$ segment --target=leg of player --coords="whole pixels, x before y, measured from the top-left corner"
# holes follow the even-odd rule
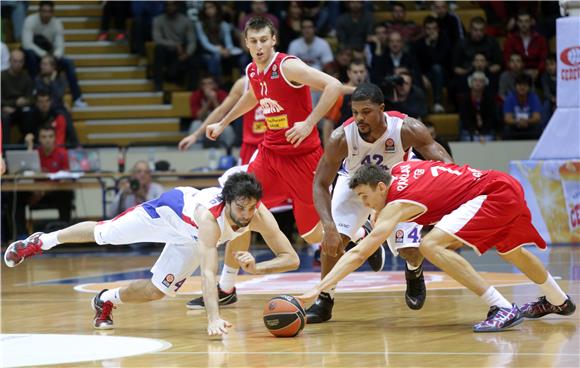
[[[10,267],[14,267],[22,263],[25,259],[33,256],[42,254],[42,252],[64,243],[83,243],[95,241],[94,230],[98,222],[89,221],[76,224],[64,229],[49,233],[44,233],[38,232],[33,234],[24,240],[14,242],[10,244],[5,253],[4,258],[6,265]]]
[[[406,261],[405,270],[406,285],[405,300],[407,305],[410,309],[417,310],[422,308],[426,299],[426,288],[424,279],[422,266],[424,258],[417,247],[407,247],[398,249],[398,254]]]
[[[250,248],[251,232],[248,232],[227,243],[224,255],[224,264],[218,286],[219,305],[222,306],[234,304],[238,301],[235,285],[235,281],[239,271],[239,265],[233,254],[238,251],[246,251]],[[187,309],[201,309],[205,308],[203,296],[193,299],[186,303]]]
[[[429,261],[480,297],[485,302],[489,305],[490,309],[486,319],[473,327],[473,332],[499,332],[523,322],[523,315],[519,309],[515,304],[511,304],[507,299],[477,273],[470,263],[454,251],[463,245],[460,241],[438,228],[435,228],[421,240],[420,251]]]
[[[537,257],[524,248],[520,247],[506,254],[500,254],[503,259],[517,267],[520,270],[542,290],[544,294],[537,301],[524,304],[520,309],[526,318],[539,318],[552,313],[563,315],[570,315],[574,313],[576,306],[569,296],[565,294]]]

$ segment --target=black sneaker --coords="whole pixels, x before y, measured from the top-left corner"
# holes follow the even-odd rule
[[[406,282],[407,286],[405,294],[405,299],[406,303],[409,308],[414,310],[418,310],[422,308],[425,302],[426,298],[426,288],[423,274],[423,270],[422,265],[417,269],[413,271],[408,270],[406,263],[405,266],[405,274]]]
[[[308,324],[325,322],[331,319],[332,315],[332,309],[334,304],[334,300],[330,296],[328,293],[322,292],[317,299],[315,303],[311,307],[306,310],[306,316]]]
[[[548,301],[545,296],[541,296],[543,297],[539,297],[537,301],[524,304],[520,309],[526,318],[535,319],[540,318],[548,314],[552,314],[553,313],[561,315],[569,315],[573,314],[576,308],[574,303],[569,296],[563,304],[559,306],[555,306]]]
[[[382,271],[385,263],[386,254],[385,253],[385,246],[388,247],[386,240],[367,260],[372,270],[376,272]],[[364,231],[365,230],[366,234],[365,236],[369,234],[372,230],[372,225],[368,219],[363,226]]]
[[[222,290],[218,283],[218,302],[219,306],[224,306],[233,304],[237,302],[237,297],[236,288],[234,287],[232,293],[227,293]],[[202,296],[195,299],[193,299],[186,303],[187,308],[194,310],[200,309],[204,309],[205,307],[203,296]]]
[[[95,312],[95,316],[93,322],[93,327],[96,329],[113,329],[114,327],[112,316],[112,310],[116,308],[110,300],[105,302],[100,299],[100,296],[109,289],[105,289],[100,292],[92,299],[91,304],[92,308]]]

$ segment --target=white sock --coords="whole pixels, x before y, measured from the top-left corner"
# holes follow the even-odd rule
[[[547,300],[552,304],[556,306],[562,305],[567,299],[566,295],[555,281],[549,272],[546,281],[542,284],[537,284],[540,288],[545,294]]]
[[[59,229],[59,231],[51,232],[52,233],[42,234],[40,237],[41,242],[42,240],[42,244],[41,249],[46,250],[48,250],[60,244],[60,243],[57,238],[57,236],[60,231]]]
[[[497,306],[501,308],[511,308],[512,306],[510,302],[500,293],[491,285],[486,291],[480,298],[489,306]]]
[[[239,271],[239,268],[233,268],[228,266],[224,264],[219,282],[219,285],[222,290],[227,293],[231,292],[235,285],[235,280],[237,275]]]
[[[410,271],[414,271],[421,267],[421,263],[419,266],[414,266],[412,265],[408,262],[406,262],[407,268]]]
[[[332,289],[324,290],[322,291],[330,295],[331,299],[334,299],[335,293],[335,288],[330,288]]]
[[[114,288],[116,289],[111,289],[104,292],[100,297],[101,300],[106,302],[107,301],[111,301],[114,305],[121,304],[122,304],[122,302],[120,298],[120,289],[122,288]]]
[[[363,227],[359,228],[355,234],[354,238],[351,240],[355,243],[362,239],[363,238],[367,235],[368,235],[365,230],[366,229],[362,228]]]

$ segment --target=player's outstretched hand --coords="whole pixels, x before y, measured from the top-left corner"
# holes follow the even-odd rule
[[[244,271],[251,274],[256,274],[256,264],[255,259],[252,255],[252,254],[246,251],[237,251],[234,255],[236,259]]]
[[[286,134],[287,141],[295,147],[297,147],[301,144],[303,140],[307,138],[312,131],[314,126],[305,121],[295,123],[293,127],[286,131],[285,136]]]
[[[296,300],[297,299],[302,302],[303,305],[305,309],[309,308],[315,301],[321,292],[317,289],[311,289],[305,293],[300,296],[296,296]]]
[[[208,325],[207,331],[209,336],[221,336],[228,333],[228,328],[232,328],[232,324],[227,321],[220,318],[219,319],[209,322]]]
[[[208,139],[213,140],[215,141],[219,136],[224,131],[225,127],[223,124],[219,123],[215,123],[207,126],[206,131],[206,135]]]
[[[333,257],[337,256],[338,247],[342,244],[342,240],[340,235],[336,229],[330,230],[326,229],[323,233],[323,237],[321,245],[321,249],[324,253]]]
[[[197,141],[198,137],[197,134],[194,133],[184,138],[179,142],[178,147],[179,150],[184,151],[186,150]]]

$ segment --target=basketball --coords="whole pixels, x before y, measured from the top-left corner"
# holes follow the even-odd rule
[[[292,296],[288,295],[282,295],[273,298],[265,305],[263,315],[264,324],[271,334],[277,337],[293,337],[299,334],[306,324],[305,310],[301,302]]]

